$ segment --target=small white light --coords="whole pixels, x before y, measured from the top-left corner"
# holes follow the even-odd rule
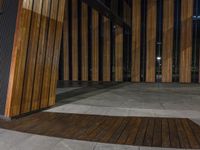
[[[157,60],[161,60],[161,57],[157,57]]]

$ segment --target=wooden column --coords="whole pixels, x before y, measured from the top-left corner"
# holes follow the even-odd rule
[[[174,0],[164,0],[163,3],[164,10],[163,11],[163,42],[162,59],[162,82],[172,82],[172,71],[173,53],[173,41],[174,23]]]
[[[69,6],[68,0],[66,1],[65,12],[64,18],[63,31],[63,55],[61,56],[63,60],[63,80],[69,80],[69,15],[68,4]]]
[[[182,0],[181,3],[181,36],[180,40],[181,44],[180,53],[180,82],[185,83],[191,83],[191,74],[192,52],[192,25],[193,7],[193,0]]]
[[[58,71],[60,47],[62,33],[62,29],[64,12],[65,0],[38,0],[37,3],[33,3],[33,0],[19,0],[19,8],[17,16],[16,30],[15,33],[11,64],[7,98],[6,104],[5,117],[11,117],[26,113],[43,108],[49,107],[55,103],[55,91],[57,79]]]
[[[95,10],[93,8],[92,13],[92,81],[99,81],[99,13]]]
[[[132,60],[131,77],[131,81],[134,82],[140,82],[140,61],[141,43],[141,0],[133,0],[132,7]]]
[[[123,28],[119,26],[116,26],[115,35],[115,81],[123,81]]]
[[[72,24],[71,22],[72,28],[72,80],[74,81],[78,81],[78,0],[72,0]]]
[[[146,64],[146,82],[155,82],[155,73],[156,53],[156,30],[157,12],[157,0],[148,0],[147,3],[147,47]]]
[[[82,42],[82,47],[81,45],[82,51],[82,67],[81,65],[82,73],[82,81],[88,81],[88,35],[89,37],[88,30],[88,8],[87,4],[83,3],[82,4],[82,13],[81,22],[82,20],[81,26],[81,30],[82,36],[81,34],[82,38],[81,36]]]
[[[110,30],[111,28],[111,24],[110,20],[106,17],[104,17],[103,20],[103,25],[104,37],[103,41],[104,39],[103,46],[103,81],[111,81],[111,34]]]

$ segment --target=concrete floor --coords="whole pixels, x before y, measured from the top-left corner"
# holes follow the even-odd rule
[[[100,88],[96,86],[92,88],[85,87],[83,88],[79,87],[67,88],[60,88],[57,90],[58,98],[60,94],[66,96],[64,99],[62,95],[62,100],[58,100],[57,106],[45,111],[53,112],[70,113],[95,114],[101,115],[122,116],[141,116],[170,117],[189,118],[196,122],[200,124],[200,86],[196,85],[164,84],[140,84],[124,83],[106,88]],[[174,149],[155,148],[143,147],[125,146],[90,142],[71,140],[59,138],[48,137],[30,134],[22,133],[0,129],[0,150],[48,150],[176,150]],[[84,92],[80,91],[84,90]]]

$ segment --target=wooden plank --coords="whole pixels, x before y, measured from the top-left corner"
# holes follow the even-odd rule
[[[147,146],[152,146],[154,133],[154,127],[155,121],[156,120],[153,119],[149,120],[148,125],[145,136],[144,141],[144,145]]]
[[[166,119],[162,119],[162,147],[170,147],[170,140],[169,127],[168,120]]]
[[[163,11],[163,42],[162,59],[162,82],[172,82],[172,72],[173,54],[173,42],[174,24],[174,0],[164,0],[163,3],[164,10]]]
[[[143,145],[144,137],[145,139],[145,134],[146,132],[149,119],[150,118],[142,118],[142,121],[138,131],[137,134],[134,144],[137,145]]]
[[[24,79],[25,67],[27,51],[29,36],[29,28],[30,28],[32,12],[33,0],[29,0],[25,1],[21,0],[19,4],[18,20],[17,23],[15,38],[15,42],[13,50],[12,58],[11,63],[11,67],[8,92],[6,116],[10,117],[11,116],[19,115],[20,113],[21,97],[22,99],[23,83]]]
[[[42,84],[44,68],[45,57],[47,42],[48,39],[47,39],[49,32],[48,34],[49,23],[48,19],[50,16],[50,14],[51,0],[44,0],[43,5],[42,14],[40,30],[39,40],[38,47],[37,57],[37,61],[35,69],[34,81],[33,86],[34,86],[33,89],[32,103],[32,107],[31,109],[32,111],[37,110],[40,108],[40,104],[42,89]]]
[[[175,120],[173,119],[169,119],[171,120],[168,120],[170,135],[170,139],[171,147],[174,148],[180,148],[180,145],[178,136],[176,124],[175,125]]]
[[[188,122],[187,119],[183,119],[185,120],[181,120],[183,125],[183,127],[187,136],[187,137],[189,141],[189,143],[192,149],[199,149],[200,147],[198,142],[195,136],[192,131],[191,127],[190,127]]]
[[[181,148],[185,148],[190,149],[191,148],[188,140],[184,129],[181,121],[179,120],[175,120],[177,128],[179,139]]]
[[[74,81],[78,81],[78,0],[72,0],[72,20],[71,24],[72,28],[72,80]]]
[[[6,102],[5,109],[5,114],[4,112],[5,117],[9,117],[13,115],[14,113],[12,115],[11,110],[11,109],[13,105],[13,101],[14,91],[16,90],[14,85],[16,80],[16,76],[17,70],[18,65],[17,64],[19,60],[17,59],[18,53],[18,49],[19,45],[18,45],[20,41],[20,38],[17,38],[21,36],[21,32],[20,28],[22,24],[22,20],[21,22],[23,11],[22,13],[23,8],[22,10],[23,1],[21,0],[19,0],[18,8],[18,12],[16,22],[16,28],[14,36],[14,41],[13,46],[12,57],[10,68],[10,74],[8,86]]]
[[[132,7],[132,59],[131,76],[131,81],[134,82],[140,82],[140,60],[141,42],[141,0],[133,0],[132,5],[133,9]]]
[[[39,2],[34,3],[32,16],[30,30],[29,44],[28,45],[26,62],[24,80],[23,91],[21,107],[21,113],[25,113],[30,112],[31,107],[31,103],[33,86],[35,69],[37,56],[38,44],[39,40],[40,24],[41,20],[42,4],[43,1],[41,0],[37,1]]]
[[[89,36],[88,31],[89,33],[88,28],[88,8],[87,4],[86,4],[82,2],[81,6],[82,8],[82,12],[81,16],[82,14],[81,21],[82,21],[81,26],[81,34],[82,32],[81,37],[82,41],[81,45],[82,44],[81,48],[82,46],[82,67],[81,65],[82,72],[81,70],[82,74],[82,81],[88,81],[88,34]]]
[[[152,146],[155,147],[160,147],[162,144],[162,120],[160,119],[156,119],[155,121],[154,132]]]
[[[68,7],[69,3],[68,2],[70,1],[66,0],[65,9],[64,21],[63,26],[63,56],[61,56],[63,60],[63,80],[69,80],[69,12],[68,14],[69,10]]]
[[[96,10],[92,9],[92,81],[99,81],[99,14]]]
[[[51,78],[50,83],[50,88],[49,99],[48,106],[53,106],[55,103],[56,96],[56,92],[58,76],[59,66],[60,52],[61,46],[62,34],[63,24],[65,8],[65,1],[67,0],[59,0],[58,13],[58,15],[56,29],[55,41],[54,50],[52,64]]]
[[[116,26],[115,33],[115,81],[119,82],[123,81],[123,28],[119,26]]]
[[[104,34],[103,45],[103,81],[111,81],[111,31],[110,33],[111,28],[111,24],[109,19],[105,17],[103,17],[103,30]]]
[[[181,42],[180,51],[180,79],[179,79],[181,83],[191,83],[191,74],[192,52],[192,26],[193,8],[193,0],[182,0],[181,5],[181,29],[180,44]]]
[[[44,68],[43,81],[42,91],[41,102],[40,108],[44,108],[48,107],[49,99],[50,86],[51,74],[52,65],[53,57],[54,48],[55,44],[56,28],[57,20],[56,22],[58,11],[58,4],[59,4],[57,0],[52,0],[51,8],[50,21],[49,26],[49,30],[48,32],[52,34],[48,34],[47,48],[46,52]]]
[[[157,0],[149,0],[147,4],[147,47],[146,64],[146,82],[155,82],[155,75],[156,51],[156,30],[157,12]]]

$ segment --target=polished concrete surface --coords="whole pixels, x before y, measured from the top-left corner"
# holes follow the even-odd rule
[[[58,98],[57,106],[45,111],[52,112],[73,113],[118,116],[135,116],[166,117],[189,118],[191,119],[200,125],[200,85],[184,84],[140,84],[124,83],[122,84],[105,87],[96,85],[91,87],[87,86],[83,87],[61,87],[57,90]],[[48,137],[5,130],[0,128],[0,149],[9,150],[33,150],[37,149],[42,150],[169,150],[164,148],[140,147],[116,145],[82,141],[71,140],[59,138]]]

